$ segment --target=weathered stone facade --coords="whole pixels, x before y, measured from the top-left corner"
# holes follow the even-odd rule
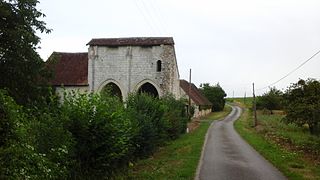
[[[173,94],[177,99],[181,97],[191,99],[191,105],[195,107],[195,112],[194,117],[199,117],[211,112],[211,103],[202,95],[194,84],[191,84],[184,80],[179,80],[179,74],[175,52],[173,38],[169,37],[152,37],[150,38],[117,38],[93,39],[86,45],[89,45],[88,52],[76,53],[54,52],[48,60],[47,64],[54,72],[54,77],[51,82],[59,96],[63,99],[63,93],[74,91],[82,93],[91,92],[100,92],[106,87],[114,95],[126,100],[130,93],[139,92],[145,92],[155,96],[162,96],[166,94]]]
[[[89,42],[88,57],[88,78],[89,90],[95,92],[99,92],[108,84],[112,83],[118,86],[121,92],[123,99],[126,99],[129,93],[137,92],[144,84],[149,83],[155,88],[159,96],[169,93],[173,94],[178,98],[180,97],[179,86],[179,76],[173,41],[170,37],[168,42],[168,38],[126,38],[124,43],[119,43],[119,39],[94,39]],[[151,40],[156,39],[151,43],[147,41]],[[94,43],[98,41],[99,43]]]

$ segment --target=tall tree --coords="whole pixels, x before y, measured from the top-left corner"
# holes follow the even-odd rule
[[[26,104],[36,100],[44,94],[45,88],[42,88],[45,83],[46,76],[47,78],[49,73],[46,73],[44,63],[36,51],[38,45],[41,39],[36,35],[36,31],[48,33],[52,30],[46,28],[46,23],[38,19],[46,16],[36,9],[37,0],[1,0],[0,5],[0,78],[0,88],[5,88],[14,99],[20,104]]]
[[[296,124],[300,126],[307,124],[309,128],[310,133],[320,135],[320,82],[316,80],[312,79],[305,80],[299,80],[297,83],[293,84],[289,87],[284,95],[284,109],[287,114],[285,118],[286,122]]]
[[[205,97],[213,104],[212,109],[212,111],[222,111],[224,108],[225,104],[225,100],[226,94],[225,92],[219,84],[219,83],[215,85],[211,86],[209,83],[205,83],[200,85],[200,90]]]

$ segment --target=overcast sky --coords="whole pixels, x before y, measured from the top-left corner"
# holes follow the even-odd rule
[[[46,16],[43,20],[47,23],[47,27],[54,30],[49,34],[41,34],[42,42],[38,51],[43,59],[47,59],[53,51],[70,52],[88,52],[86,44],[93,38],[144,37],[170,36],[174,38],[176,54],[180,73],[180,78],[188,80],[189,69],[192,68],[192,81],[198,86],[202,83],[220,84],[229,96],[244,96],[245,91],[248,96],[252,96],[252,83],[254,82],[257,89],[265,87],[280,79],[320,50],[320,0],[314,0],[169,0],[58,0],[40,0],[38,7]],[[275,85],[279,89],[284,89],[292,83],[296,82],[301,78],[320,78],[320,54],[319,54],[295,72]],[[260,94],[266,92],[267,88],[256,92]]]

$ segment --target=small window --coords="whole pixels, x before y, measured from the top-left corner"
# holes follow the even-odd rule
[[[157,63],[157,72],[161,72],[161,67],[162,63],[161,60],[158,60]]]

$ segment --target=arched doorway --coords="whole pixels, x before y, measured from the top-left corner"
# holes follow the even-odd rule
[[[159,97],[159,94],[157,90],[152,84],[147,82],[148,83],[145,83],[138,89],[138,93],[145,93],[150,95],[154,97]]]
[[[103,87],[103,88],[100,93],[102,94],[106,94],[118,97],[121,101],[122,99],[122,94],[120,89],[115,83],[111,82],[107,84]]]

